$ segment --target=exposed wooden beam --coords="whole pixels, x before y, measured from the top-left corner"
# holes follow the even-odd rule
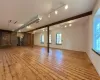
[[[92,11],[91,11],[78,15],[72,17],[62,20],[56,22],[46,25],[33,29],[29,31],[26,32],[30,32],[43,28],[50,26],[51,26],[65,22],[76,19],[80,18],[91,15],[92,13]]]
[[[5,32],[11,32],[13,31],[7,30],[0,29],[0,31]]]

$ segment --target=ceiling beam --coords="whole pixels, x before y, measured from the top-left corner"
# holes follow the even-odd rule
[[[0,29],[0,32],[13,32],[9,30],[6,30]]]
[[[33,29],[29,31],[26,32],[30,32],[43,28],[50,26],[56,25],[61,23],[65,22],[76,19],[80,18],[91,15],[92,13],[92,11],[91,11],[78,15],[72,17],[62,20],[56,22],[46,25]]]

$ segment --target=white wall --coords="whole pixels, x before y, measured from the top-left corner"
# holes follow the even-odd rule
[[[86,51],[95,68],[99,74],[100,76],[100,56],[99,56],[95,53],[92,51],[92,35],[93,37],[92,32],[93,22],[93,18],[97,10],[99,9],[100,5],[100,0],[98,0],[98,1],[93,11],[93,14],[90,16],[88,22],[87,20],[87,24],[82,26],[83,25],[79,26],[73,26],[72,28],[68,28],[61,30],[63,29],[58,30],[60,29],[53,31],[51,31],[52,36],[53,34],[52,38],[52,42],[51,47],[53,47],[67,49],[79,51]],[[58,32],[61,32],[63,35],[63,44],[61,45],[55,45],[55,40],[56,42],[55,38],[55,34]],[[35,45],[41,45],[40,42],[40,33],[36,34],[35,35]],[[46,42],[45,45],[46,47]]]
[[[52,44],[50,44],[50,47],[64,49],[72,50],[79,51],[84,51],[85,53],[86,49],[85,44],[86,46],[85,42],[86,42],[85,36],[84,33],[85,35],[84,30],[84,25],[82,24],[80,25],[74,25],[71,27],[67,28],[63,28],[57,29],[50,31],[50,32],[52,36]],[[47,46],[47,41],[46,43],[47,39],[47,32],[44,32],[40,33],[36,33],[34,36],[34,44],[40,46]],[[62,33],[62,42],[63,40],[62,45],[56,45],[56,33]],[[43,44],[40,43],[40,35],[43,34],[45,35],[45,43]]]
[[[93,12],[92,17],[91,15],[88,23],[87,21],[87,26],[85,30],[86,30],[87,36],[86,35],[87,39],[87,44],[88,42],[87,47],[87,51],[88,55],[90,58],[90,59],[95,67],[97,71],[99,74],[100,76],[100,56],[99,56],[95,53],[92,51],[92,35],[93,37],[92,32],[93,22],[93,18],[97,10],[99,9],[100,5],[100,0],[98,0],[98,1]]]
[[[34,45],[41,46],[47,46],[47,32],[42,32],[44,33],[35,33],[34,36]],[[44,35],[45,40],[44,38],[44,44],[41,44],[40,39],[41,34],[45,34]]]

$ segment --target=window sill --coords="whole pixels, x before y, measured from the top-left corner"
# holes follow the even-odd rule
[[[93,49],[91,50],[96,53],[96,54],[100,56],[100,53],[96,51]]]
[[[61,44],[57,44],[56,42],[56,45],[63,45]]]
[[[41,42],[41,44],[45,44],[43,43]]]

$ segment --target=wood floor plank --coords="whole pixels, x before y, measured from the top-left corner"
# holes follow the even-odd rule
[[[29,47],[10,47],[12,48],[2,49],[0,51],[0,80],[100,80],[100,78],[92,64],[89,59],[86,53],[75,51],[65,50],[51,49],[49,55],[48,54],[46,51],[46,48],[38,47],[31,48]]]

